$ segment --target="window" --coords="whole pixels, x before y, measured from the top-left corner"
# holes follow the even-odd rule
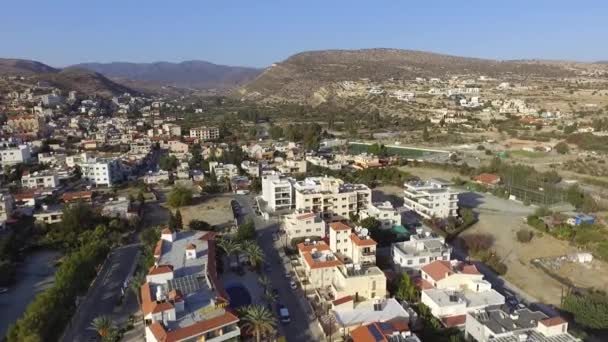
[[[413,260],[412,259],[408,259],[407,261],[407,265],[412,265],[413,264]]]
[[[419,260],[419,264],[424,264],[426,262],[426,258],[420,258]]]

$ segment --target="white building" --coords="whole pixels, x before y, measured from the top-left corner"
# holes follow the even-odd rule
[[[445,243],[444,238],[428,231],[419,230],[418,234],[410,236],[410,240],[392,244],[391,249],[391,256],[395,271],[400,273],[405,272],[411,275],[418,275],[420,268],[436,260],[450,261],[451,247]]]
[[[216,177],[218,180],[225,179],[230,179],[234,177],[239,175],[239,171],[237,166],[233,164],[225,164],[217,162],[209,162],[210,172],[214,172]]]
[[[525,342],[529,341],[542,342],[580,342],[582,340],[571,335],[568,331],[568,323],[560,317],[556,317],[550,318],[540,311],[534,312],[527,308],[516,310],[509,312],[500,307],[489,307],[485,309],[466,314],[465,334],[466,340],[481,342]]]
[[[89,182],[94,185],[99,186],[111,186],[122,180],[124,176],[120,160],[116,159],[110,159],[90,157],[83,153],[82,159],[78,159],[77,164],[82,172],[82,179]]]
[[[392,202],[387,201],[385,202],[378,202],[370,204],[367,208],[364,209],[359,213],[361,221],[362,220],[369,217],[373,217],[377,219],[381,224],[381,228],[385,229],[389,229],[396,225],[401,225],[401,215],[398,210],[396,210],[391,203]]]
[[[22,187],[33,189],[40,188],[56,188],[59,184],[58,175],[54,172],[48,171],[39,171],[32,173],[27,173],[23,175],[21,179]]]
[[[460,263],[453,263],[449,261],[437,260],[421,268],[422,283],[421,302],[429,307],[433,315],[447,327],[464,326],[467,313],[481,310],[489,306],[497,306],[505,304],[505,297],[492,288],[491,283],[485,280],[483,276],[474,265],[467,265]]]
[[[404,207],[415,212],[424,218],[428,219],[433,218],[446,218],[450,216],[457,216],[458,204],[458,192],[450,188],[450,183],[439,179],[431,179],[428,181],[421,181],[409,182],[404,184]]]
[[[161,233],[161,237],[154,251],[155,265],[151,267],[146,277],[146,282],[141,287],[141,307],[145,322],[145,342],[192,341],[218,342],[239,340],[240,330],[237,317],[226,309],[229,297],[219,280],[216,269],[214,233],[205,232],[173,232],[166,228]]]
[[[20,163],[28,163],[32,160],[31,153],[31,149],[29,145],[20,145],[18,146],[9,146],[5,147],[0,150],[0,161],[2,166],[19,164]]]
[[[286,178],[275,172],[275,173],[264,174],[262,177],[262,196],[267,205],[269,211],[276,211],[280,210],[291,209],[293,205],[293,184],[294,180],[290,178]]]
[[[190,137],[195,138],[197,138],[201,140],[212,140],[219,139],[220,135],[219,133],[219,129],[216,127],[197,127],[199,128],[194,128],[190,129],[189,134],[190,132]]]
[[[331,177],[309,177],[301,181],[295,182],[293,186],[295,191],[295,208],[298,210],[304,210],[322,214],[324,218],[330,218],[336,216],[340,216],[347,218],[352,214],[358,214],[360,210],[368,207],[371,203],[371,189],[363,184],[348,184],[339,179]]]
[[[287,235],[288,241],[290,241],[295,238],[308,237],[314,236],[324,238],[326,234],[326,224],[322,219],[318,213],[306,212],[294,212],[284,217],[283,222],[283,229]]]
[[[0,228],[4,228],[6,223],[6,222],[11,215],[14,207],[14,198],[12,195],[8,194],[0,194]]]
[[[170,177],[170,173],[164,170],[160,170],[155,172],[149,171],[144,177],[144,183],[147,184],[157,184],[163,181],[169,181]]]

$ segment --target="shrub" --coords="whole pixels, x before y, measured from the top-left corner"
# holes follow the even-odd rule
[[[534,235],[534,233],[526,229],[521,229],[516,233],[517,239],[518,241],[522,243],[529,243],[532,239]]]
[[[494,242],[494,237],[488,234],[472,234],[462,237],[463,241],[465,245],[469,252],[475,254],[482,251],[487,251],[493,246]]]

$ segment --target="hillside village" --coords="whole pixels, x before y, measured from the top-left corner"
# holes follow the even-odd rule
[[[111,320],[112,341],[207,341],[268,340],[311,341],[580,341],[595,330],[608,328],[589,321],[583,304],[604,305],[608,279],[608,240],[605,235],[608,171],[604,166],[608,139],[606,69],[595,65],[541,66],[525,62],[529,75],[511,73],[512,64],[499,65],[507,71],[491,75],[484,61],[464,61],[480,70],[455,76],[420,64],[399,78],[333,76],[319,86],[286,84],[280,92],[264,86],[274,69],[289,68],[290,58],[227,96],[201,96],[193,92],[152,94],[122,86],[100,89],[80,88],[27,73],[0,76],[0,154],[2,189],[0,196],[0,260],[2,299],[15,318],[0,330],[12,342],[36,337],[79,341],[99,338],[91,323],[101,318]],[[56,281],[29,301],[38,305],[19,302],[11,293],[25,293],[21,266],[41,249],[57,252]],[[252,314],[266,317],[269,328],[251,329]],[[64,315],[54,315],[50,307],[65,307]],[[31,318],[41,316],[54,324],[42,324]]]

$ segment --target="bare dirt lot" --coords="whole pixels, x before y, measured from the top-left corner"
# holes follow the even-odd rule
[[[194,199],[194,204],[180,208],[181,213],[184,226],[187,226],[191,220],[195,219],[205,221],[212,225],[218,225],[223,226],[232,224],[233,220],[232,210],[230,204],[232,197],[231,195],[219,195],[217,196],[212,196],[197,198]],[[171,212],[176,212],[172,208]]]
[[[419,167],[405,166],[398,168],[403,171],[411,173],[413,175],[418,177],[422,179],[437,178],[441,178],[449,181],[450,180],[455,177],[459,177],[458,172],[451,171],[432,168]]]
[[[479,221],[462,235],[478,233],[489,234],[495,238],[494,248],[508,268],[505,278],[524,291],[539,300],[550,304],[559,305],[562,292],[563,285],[530,263],[534,258],[555,257],[577,252],[576,247],[570,246],[567,242],[558,240],[547,234],[537,234],[530,243],[519,243],[516,238],[516,232],[522,228],[533,230],[522,219],[535,209],[515,202],[501,199],[491,195],[474,193],[473,195],[466,194],[463,196],[465,204],[472,204],[479,214]],[[582,287],[606,288],[608,280],[608,266],[603,262],[595,261],[590,265],[585,265],[570,263],[564,263],[560,269],[556,270],[557,274],[568,279],[576,285]]]

